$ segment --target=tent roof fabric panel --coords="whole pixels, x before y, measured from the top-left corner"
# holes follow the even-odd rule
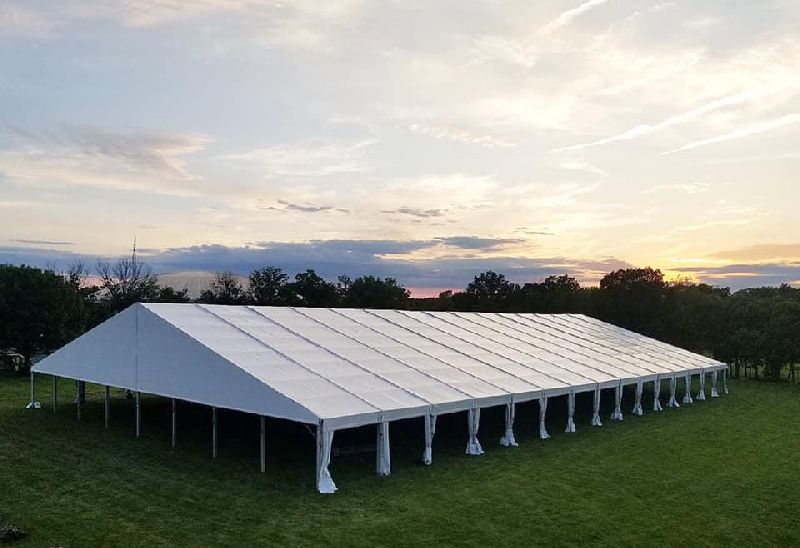
[[[327,429],[338,429],[390,420],[451,412],[628,383],[724,368],[725,364],[582,315],[433,312],[386,310],[257,307],[190,304],[135,304],[38,363],[33,372],[51,374],[307,423],[325,422]]]

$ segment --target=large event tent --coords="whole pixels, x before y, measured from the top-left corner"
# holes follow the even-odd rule
[[[615,409],[611,419],[622,419],[621,402],[623,385],[636,384],[634,414],[642,414],[642,383],[654,382],[654,410],[661,410],[659,395],[662,380],[669,381],[669,406],[676,406],[676,380],[682,378],[685,383],[684,402],[692,402],[690,376],[699,374],[700,388],[696,398],[705,399],[705,374],[712,374],[711,397],[717,396],[717,372],[727,372],[725,364],[582,315],[434,312],[387,310],[229,306],[194,304],[135,304],[39,362],[31,372],[132,390],[137,395],[137,433],[139,393],[147,393],[174,399],[183,400],[212,406],[241,411],[262,416],[262,470],[264,416],[315,425],[317,444],[317,485],[320,492],[332,492],[336,489],[328,470],[335,430],[377,424],[377,472],[384,476],[390,471],[389,422],[416,417],[425,420],[423,461],[429,465],[437,415],[467,411],[469,431],[467,454],[483,453],[478,437],[480,408],[506,406],[506,422],[502,445],[515,446],[513,428],[516,403],[538,399],[540,437],[548,437],[544,424],[548,398],[567,394],[568,432],[575,432],[573,417],[576,392],[594,392],[594,414],[590,424],[600,426],[600,394],[603,389],[614,389]]]

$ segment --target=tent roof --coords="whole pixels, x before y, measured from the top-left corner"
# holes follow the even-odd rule
[[[423,415],[451,412],[567,393],[585,391],[724,367],[721,363],[582,315],[474,313],[347,309],[228,306],[194,304],[136,304],[36,364],[34,371],[308,423],[324,420],[329,428],[342,428]]]

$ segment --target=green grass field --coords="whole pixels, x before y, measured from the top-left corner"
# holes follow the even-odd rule
[[[465,457],[466,423],[463,414],[441,418],[434,444],[434,464],[428,468],[418,463],[422,442],[422,420],[392,425],[392,475],[381,479],[374,476],[374,453],[335,456],[330,469],[341,492],[324,497],[313,490],[314,442],[305,427],[270,420],[268,473],[258,471],[258,423],[255,418],[230,412],[221,414],[220,458],[210,459],[210,413],[206,407],[184,405],[180,408],[179,448],[169,447],[169,402],[159,398],[145,398],[143,438],[133,437],[133,404],[114,392],[112,429],[103,429],[101,389],[92,385],[81,422],[76,422],[70,382],[60,382],[61,405],[54,416],[50,404],[50,379],[38,381],[41,411],[26,411],[28,379],[0,375],[0,515],[29,533],[23,546],[79,546],[430,545],[714,545],[800,545],[800,386],[749,381],[730,382],[731,395],[660,413],[649,412],[651,399],[645,396],[645,417],[626,416],[621,424],[607,420],[611,394],[604,394],[603,428],[589,427],[590,396],[578,397],[577,434],[564,434],[563,401],[552,399],[548,422],[551,440],[536,439],[536,405],[520,405],[517,414],[517,449],[504,448],[496,444],[502,430],[502,409],[483,413],[480,438],[487,453],[480,457]],[[338,434],[333,446],[367,444],[375,438],[373,429]],[[632,396],[626,392],[625,411],[630,411]]]

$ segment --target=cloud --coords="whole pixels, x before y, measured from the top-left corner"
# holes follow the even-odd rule
[[[505,273],[510,280],[522,283],[537,280],[549,275],[570,273],[586,283],[596,283],[606,272],[631,265],[626,262],[611,258],[595,260],[570,259],[562,257],[535,258],[515,257],[446,257],[411,261],[402,256],[414,251],[438,245],[438,240],[403,241],[399,240],[322,240],[293,243],[269,242],[254,242],[245,246],[202,245],[141,253],[140,257],[159,273],[231,271],[244,276],[253,269],[269,265],[277,266],[292,274],[313,268],[322,276],[331,280],[342,274],[353,276],[371,275],[394,277],[407,287],[424,288],[463,288],[478,273],[489,270]],[[36,266],[64,268],[76,260],[81,260],[90,265],[96,264],[97,256],[34,248],[0,247],[0,263],[8,262],[16,264],[24,263]]]
[[[8,2],[3,2],[0,6],[0,39],[5,38],[42,38],[48,36],[56,23],[43,12],[37,11],[24,6]]]
[[[195,192],[193,183],[196,179],[186,169],[186,157],[203,150],[210,141],[206,136],[192,134],[108,131],[90,127],[66,127],[50,130],[29,130],[16,127],[4,127],[0,132],[11,138],[16,146],[0,151],[0,172],[8,177],[51,186],[91,186],[121,189],[146,189],[166,194],[190,194]]]
[[[491,238],[472,236],[451,236],[449,237],[441,237],[434,239],[445,245],[463,249],[478,250],[493,250],[507,245],[524,243],[526,240],[507,238]]]
[[[374,140],[364,140],[348,143],[342,143],[317,140],[302,144],[285,144],[255,149],[245,152],[225,155],[218,157],[229,165],[237,165],[241,168],[254,170],[269,178],[290,176],[297,177],[322,177],[337,174],[363,173],[369,170],[369,165],[366,159],[367,149],[378,142]]]
[[[750,90],[717,99],[697,107],[687,112],[671,116],[656,123],[638,125],[619,134],[593,141],[553,149],[551,152],[559,152],[579,150],[617,142],[631,140],[652,134],[663,129],[692,121],[708,113],[724,108],[750,101],[759,96],[757,92]]]
[[[75,242],[65,241],[49,240],[27,239],[12,239],[11,242],[16,243],[38,245],[70,246],[77,245]]]
[[[713,137],[688,143],[678,148],[661,153],[663,155],[668,155],[705,146],[743,138],[782,128],[788,126],[800,123],[800,113],[790,113],[775,119],[758,123],[730,132]]]
[[[641,191],[644,194],[650,194],[658,191],[677,192],[688,194],[701,194],[709,192],[710,188],[710,185],[705,183],[677,183],[673,184],[663,184],[655,185]]]
[[[429,136],[438,139],[445,139],[463,143],[480,145],[488,147],[512,147],[517,145],[504,138],[489,134],[476,133],[466,130],[435,126],[431,126],[415,123],[404,126],[407,130],[417,134]]]
[[[785,283],[791,283],[800,278],[800,262],[776,262],[774,263],[740,263],[721,266],[703,267],[688,267],[672,269],[679,272],[691,273],[700,281],[714,285],[730,287],[733,291],[750,287],[775,286]]]
[[[757,244],[738,249],[723,251],[713,253],[708,257],[733,261],[766,261],[775,262],[778,260],[800,260],[800,243],[792,244]]]
[[[565,11],[560,14],[548,23],[541,29],[540,34],[548,34],[571,23],[574,19],[591,10],[608,2],[608,0],[588,0],[576,7]]]
[[[433,208],[426,209],[422,208],[417,208],[402,206],[395,209],[383,210],[380,213],[405,215],[424,219],[437,217],[441,217],[446,214],[447,209]]]
[[[328,206],[308,204],[299,204],[280,199],[278,199],[277,202],[278,206],[257,206],[257,209],[262,210],[267,210],[284,211],[306,213],[319,213],[330,212],[349,213],[350,210],[343,208],[337,208],[332,206]]]

